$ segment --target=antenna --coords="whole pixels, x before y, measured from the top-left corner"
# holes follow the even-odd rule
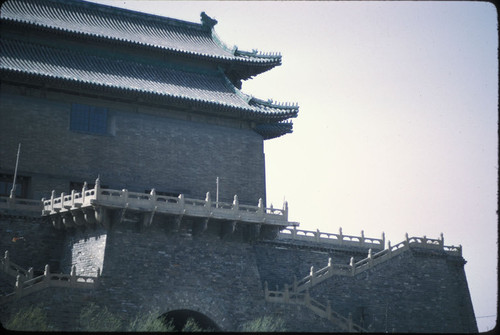
[[[19,160],[21,145],[21,143],[19,143],[17,154],[15,169],[13,181],[13,185],[10,194],[10,198],[13,199],[15,198],[16,184],[17,173]]]

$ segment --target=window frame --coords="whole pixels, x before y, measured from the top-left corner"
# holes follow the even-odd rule
[[[108,116],[108,110],[107,108],[77,103],[72,103],[71,106],[69,120],[69,130],[75,132],[97,135],[109,135]]]

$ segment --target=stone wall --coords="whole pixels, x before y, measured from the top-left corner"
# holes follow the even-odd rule
[[[435,251],[413,248],[387,261],[354,276],[333,276],[310,290],[311,297],[323,303],[330,301],[332,309],[344,315],[351,313],[354,322],[369,330],[379,332],[472,332],[476,331],[471,302],[463,269],[464,262],[462,257],[448,255],[441,251]]]
[[[21,228],[25,236],[34,239],[39,236],[53,242],[38,242],[36,249],[20,248],[2,234],[2,249],[8,248],[12,254],[11,259],[27,269],[33,262],[45,264],[40,258],[47,257],[58,247],[62,272],[68,273],[71,265],[75,265],[80,274],[90,274],[98,264],[102,272],[97,289],[48,288],[28,295],[7,306],[0,304],[3,322],[18,309],[34,304],[43,303],[54,323],[62,330],[76,330],[79,310],[93,302],[125,320],[131,320],[142,312],[156,311],[161,314],[179,310],[188,310],[204,314],[223,331],[235,331],[245,322],[263,316],[272,315],[282,317],[289,331],[343,331],[305,306],[266,302],[264,298],[264,282],[268,282],[271,290],[293,282],[293,276],[300,280],[307,275],[312,264],[317,269],[324,267],[331,256],[333,264],[347,264],[351,256],[358,260],[366,257],[367,250],[343,247],[271,242],[244,242],[226,239],[214,229],[195,235],[176,232],[160,222],[153,222],[152,226],[145,228],[129,222],[114,223],[110,230],[98,229],[57,231],[47,223],[12,222],[5,218],[1,221],[2,233],[17,226],[15,236]],[[463,266],[465,262],[461,256],[454,256],[437,249],[420,249],[412,248],[354,276],[334,276],[310,288],[310,297],[325,305],[329,301],[332,309],[345,317],[351,314],[355,323],[374,332],[473,332],[477,330]],[[13,279],[1,287],[7,289],[12,288]]]
[[[21,155],[19,165],[19,175],[31,177],[30,197],[37,199],[50,196],[50,190],[55,189],[57,194],[69,191],[69,182],[86,182],[93,183],[99,174],[103,186],[140,192],[155,188],[160,192],[184,193],[188,197],[203,198],[208,191],[216,195],[216,177],[220,177],[220,201],[230,201],[237,193],[242,204],[257,205],[259,197],[265,199],[265,175],[262,137],[243,124],[230,123],[222,118],[192,115],[163,108],[157,108],[137,103],[126,104],[110,100],[85,97],[27,88],[19,88],[3,83],[0,95],[0,113],[2,120],[0,124],[0,172],[13,174],[18,143],[22,143]],[[105,136],[69,131],[71,103],[76,103],[108,108],[108,132]]]
[[[22,266],[26,269],[33,267],[35,274],[39,274],[43,272],[45,265],[48,264],[55,271],[60,271],[60,263],[66,232],[61,230],[54,230],[47,220],[40,218],[34,219],[29,217],[25,217],[5,215],[0,215],[0,254],[3,258],[5,251],[9,251],[9,257],[11,261]]]

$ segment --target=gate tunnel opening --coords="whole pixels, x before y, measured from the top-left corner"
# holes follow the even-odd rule
[[[215,322],[205,315],[201,313],[191,310],[175,310],[162,314],[160,317],[166,325],[171,321],[175,331],[182,331],[188,320],[191,319],[196,323],[198,327],[205,331],[222,331]]]

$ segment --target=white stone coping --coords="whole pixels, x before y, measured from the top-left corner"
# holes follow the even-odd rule
[[[233,203],[211,201],[211,194],[207,192],[205,200],[188,198],[182,194],[177,197],[171,196],[157,195],[153,189],[150,194],[133,192],[127,190],[101,189],[97,181],[95,188],[87,190],[85,186],[80,193],[73,190],[70,194],[61,193],[60,197],[55,197],[55,192],[53,191],[50,199],[42,199],[43,207],[42,215],[46,216],[74,210],[80,208],[99,205],[103,206],[150,212],[229,220],[284,226],[298,226],[297,222],[288,222],[288,205],[286,201],[282,209],[264,206],[261,198],[257,206],[240,205],[236,194]]]
[[[295,227],[287,227],[278,234],[277,240],[283,240],[302,241],[322,243],[335,245],[352,246],[364,247],[376,249],[383,249],[385,244],[385,234],[382,233],[382,239],[367,237],[364,236],[364,231],[361,231],[361,236],[345,235],[342,232],[342,228],[340,228],[338,234],[332,233],[321,232],[318,230],[314,231],[300,230]]]

